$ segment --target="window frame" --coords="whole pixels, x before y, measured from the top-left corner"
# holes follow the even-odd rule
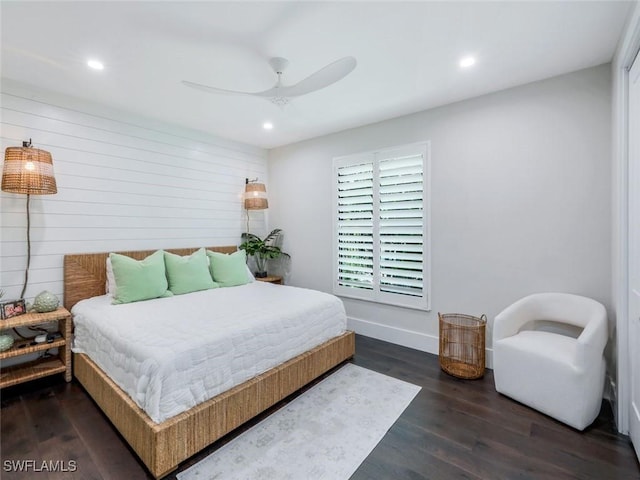
[[[332,277],[333,293],[338,296],[371,302],[427,311],[431,311],[431,157],[429,141],[418,142],[348,155],[333,158],[332,186]],[[379,233],[380,217],[379,207],[380,203],[379,185],[380,181],[380,164],[381,160],[409,154],[414,155],[419,154],[423,155],[423,164],[422,247],[422,275],[423,281],[422,296],[413,296],[381,291],[379,274],[380,268],[380,246],[381,242]],[[359,164],[371,162],[373,166],[373,260],[372,289],[363,289],[343,286],[339,284],[338,200],[339,194],[338,173],[340,168]]]

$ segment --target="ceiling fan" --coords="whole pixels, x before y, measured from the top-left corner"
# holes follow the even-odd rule
[[[290,98],[307,94],[324,88],[340,80],[350,73],[355,68],[357,63],[355,57],[347,56],[333,62],[327,65],[294,85],[282,85],[282,76],[283,72],[289,63],[287,59],[279,57],[270,58],[269,63],[277,76],[277,81],[274,87],[261,92],[247,92],[223,89],[183,80],[183,84],[196,89],[214,93],[225,94],[247,95],[267,98],[276,105],[284,106],[288,103]]]

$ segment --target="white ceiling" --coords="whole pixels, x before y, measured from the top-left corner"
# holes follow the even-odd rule
[[[610,61],[632,3],[607,1],[550,2],[202,2],[6,2],[0,2],[2,37],[2,76],[54,91],[258,146],[268,148],[382,120],[592,66]],[[322,90],[295,99],[282,110],[264,98],[220,95],[193,90],[181,84],[183,79],[227,89],[257,91],[272,87],[276,77],[266,61],[276,55],[291,60],[282,83],[293,84],[340,57],[356,56],[357,68],[342,80]],[[463,55],[476,55],[477,65],[462,71],[457,64]],[[102,72],[87,69],[88,58],[99,58],[106,66]],[[275,128],[266,132],[261,125],[269,119]]]

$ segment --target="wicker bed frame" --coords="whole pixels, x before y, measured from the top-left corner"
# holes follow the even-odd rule
[[[146,465],[155,478],[159,478],[174,470],[180,463],[337,365],[353,356],[355,352],[354,332],[347,332],[318,346],[191,409],[159,424],[154,422],[85,354],[74,354],[74,375]],[[104,294],[106,277],[105,264],[108,253],[64,255],[64,305],[69,310],[80,300]],[[143,259],[154,251],[118,252],[137,259]],[[197,248],[183,249],[168,249],[167,251],[181,255],[192,254]],[[209,247],[210,250],[229,253],[237,250],[233,247]]]

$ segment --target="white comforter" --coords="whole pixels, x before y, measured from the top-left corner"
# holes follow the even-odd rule
[[[342,302],[335,296],[316,291],[260,282],[255,282],[242,286],[221,288],[122,305],[111,305],[109,296],[96,297],[79,302],[72,309],[75,327],[74,352],[85,353],[123,389],[155,422],[159,423],[196,405],[344,332],[346,328],[346,316]]]

